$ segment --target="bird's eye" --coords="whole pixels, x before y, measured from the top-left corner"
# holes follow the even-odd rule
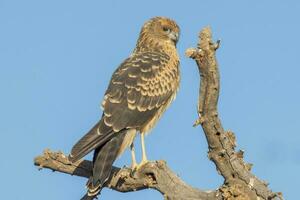
[[[171,32],[171,29],[167,27],[163,27],[163,31],[167,33]]]

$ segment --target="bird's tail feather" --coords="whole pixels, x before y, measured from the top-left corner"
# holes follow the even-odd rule
[[[102,188],[105,183],[109,178],[112,170],[112,167],[113,163],[117,157],[119,150],[120,147],[123,141],[125,135],[127,131],[123,130],[115,134],[114,132],[115,136],[102,146],[96,149],[95,151],[94,158],[93,173],[92,178],[91,176],[88,182],[87,181],[88,192],[83,198],[82,200],[89,200],[94,198],[100,193]]]

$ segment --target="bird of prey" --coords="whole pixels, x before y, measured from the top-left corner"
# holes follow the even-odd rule
[[[94,150],[93,167],[92,175],[87,184],[88,192],[81,200],[92,200],[97,196],[108,179],[112,169],[112,165],[116,158],[123,153],[126,148],[130,146],[132,155],[132,168],[136,169],[147,163],[144,137],[156,123],[175,97],[177,91],[179,86],[180,77],[179,70],[179,57],[176,49],[176,45],[179,38],[179,27],[174,20],[164,17],[154,17],[145,23],[142,28],[135,48],[132,53],[115,71],[112,76],[102,104],[103,110],[103,115],[99,122],[84,136],[74,145],[69,156],[69,160],[74,163],[93,150]],[[136,162],[133,143],[135,137],[137,133],[141,133],[142,156],[142,160],[139,166]]]

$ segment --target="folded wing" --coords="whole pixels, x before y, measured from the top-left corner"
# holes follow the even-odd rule
[[[161,107],[168,103],[170,99],[175,93],[177,83],[175,83],[177,72],[173,67],[168,68],[169,60],[169,56],[163,53],[143,52],[142,53],[134,54],[123,62],[114,73],[112,77],[102,103],[103,110],[103,115],[100,121],[81,139],[75,144],[69,157],[71,161],[75,162],[76,161],[84,156],[94,149],[104,144],[114,137],[115,134],[122,130],[133,128],[139,130],[157,114]],[[178,65],[180,63],[174,63]]]

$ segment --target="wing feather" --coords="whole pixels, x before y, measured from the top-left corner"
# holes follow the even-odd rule
[[[69,156],[69,160],[72,162],[75,162],[99,146],[103,145],[105,142],[112,138],[114,134],[111,130],[112,129],[107,129],[108,127],[102,127],[103,132],[105,129],[105,134],[101,134],[99,131],[99,127],[101,127],[101,124],[105,124],[101,120],[84,136],[74,145]]]
[[[162,105],[166,104],[174,93],[176,92],[176,84],[172,78],[172,71],[167,69],[169,63],[170,57],[164,53],[158,52],[143,52],[141,53],[135,54],[124,61],[121,65],[115,72],[112,78],[105,96],[108,97],[103,102],[105,121],[109,121],[110,126],[116,131],[126,128],[141,128],[146,123],[154,117]],[[119,101],[118,104],[113,104],[116,100],[114,93],[122,93],[122,101]]]

